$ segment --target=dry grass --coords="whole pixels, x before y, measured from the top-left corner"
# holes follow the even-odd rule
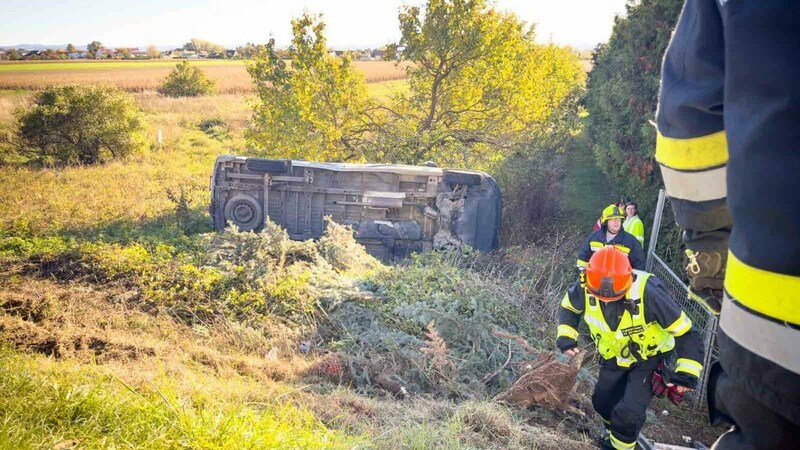
[[[177,62],[161,61],[121,62],[91,63],[82,62],[41,64],[0,64],[0,89],[22,89],[39,90],[53,85],[72,84],[109,84],[131,92],[156,91]],[[198,65],[216,84],[220,93],[227,94],[248,93],[252,91],[252,83],[243,61],[201,61],[191,63]],[[397,66],[394,62],[380,61],[354,61],[353,66],[363,74],[368,83],[374,83],[405,78],[404,66]]]

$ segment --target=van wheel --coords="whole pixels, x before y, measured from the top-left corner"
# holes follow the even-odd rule
[[[263,207],[259,201],[250,195],[242,194],[237,194],[225,203],[224,214],[227,222],[234,224],[242,231],[250,231],[255,229],[263,223]]]

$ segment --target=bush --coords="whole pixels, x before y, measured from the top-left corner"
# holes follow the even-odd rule
[[[20,151],[25,156],[37,158],[42,162],[68,164],[93,164],[128,155],[140,149],[144,142],[144,121],[143,116],[131,96],[116,88],[102,86],[69,85],[48,88],[35,95],[32,107],[17,111],[18,133],[20,141]]]
[[[197,67],[191,67],[187,60],[177,65],[175,69],[167,76],[161,88],[160,92],[165,95],[171,97],[189,97],[214,94],[215,89],[215,84],[213,80],[208,79],[205,73]]]

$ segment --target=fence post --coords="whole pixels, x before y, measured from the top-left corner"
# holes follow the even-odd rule
[[[651,255],[655,255],[659,233],[662,215],[663,215],[663,210],[665,203],[665,189],[660,189],[655,213],[654,216],[646,258],[645,270],[650,272],[652,268],[653,259]]]

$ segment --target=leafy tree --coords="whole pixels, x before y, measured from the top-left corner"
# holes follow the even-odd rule
[[[77,50],[75,46],[71,43],[70,42],[67,46],[66,51],[69,53],[75,53]]]
[[[129,48],[117,48],[116,51],[118,55],[125,59],[131,59],[132,57],[131,53]]]
[[[225,47],[202,39],[196,38],[192,38],[190,42],[186,43],[183,48],[184,50],[189,51],[203,51],[220,53],[226,51]]]
[[[102,47],[102,43],[98,41],[92,41],[91,43],[87,45],[87,51],[90,57],[92,58],[96,58],[97,53]]]
[[[529,151],[531,141],[538,140],[538,145],[557,146],[562,144],[577,123],[577,101],[581,93],[584,75],[575,56],[569,50],[551,45],[539,45],[534,42],[534,28],[525,26],[514,14],[495,11],[483,0],[429,0],[423,10],[415,6],[406,7],[400,14],[401,40],[387,48],[388,58],[395,58],[398,48],[405,47],[401,57],[412,62],[407,69],[410,91],[395,98],[389,112],[390,124],[381,127],[383,159],[397,162],[418,163],[430,159],[446,165],[466,165],[488,169],[509,156]]]
[[[240,46],[236,48],[236,52],[241,58],[246,59],[252,59],[258,53],[259,49],[264,47],[261,45],[257,45],[248,42],[245,46]]]
[[[69,85],[48,88],[36,94],[31,107],[17,111],[18,135],[21,154],[47,162],[66,164],[76,163],[93,164],[128,155],[140,149],[144,142],[144,123],[142,114],[129,94],[115,88],[103,86]]]
[[[6,58],[9,60],[21,60],[22,58],[22,54],[18,49],[14,48],[9,48],[11,49],[6,50]]]
[[[588,92],[585,102],[589,112],[587,128],[591,144],[599,166],[602,170],[612,176],[622,194],[634,194],[644,215],[642,220],[648,220],[655,204],[657,188],[661,185],[660,173],[654,160],[655,142],[655,128],[649,123],[655,117],[662,59],[681,9],[682,0],[643,0],[636,3],[628,3],[626,16],[616,18],[612,35],[608,43],[598,46],[593,53],[593,68],[588,79]]]
[[[208,79],[206,75],[201,69],[191,66],[188,61],[184,61],[176,65],[175,69],[167,76],[160,90],[164,95],[172,97],[188,97],[213,94],[215,89],[215,84],[213,80]]]
[[[158,58],[162,57],[160,52],[156,46],[151,44],[152,45],[149,45],[147,49],[147,53],[148,57],[153,58]]]
[[[254,107],[253,125],[246,135],[249,143],[268,155],[292,158],[339,161],[364,159],[364,145],[370,130],[370,112],[376,106],[368,94],[363,76],[354,69],[348,56],[338,58],[329,56],[324,35],[325,24],[319,17],[306,14],[292,21],[293,39],[288,51],[291,65],[281,59],[275,47],[274,39],[258,51],[254,60],[246,66],[254,82],[257,101]]]

